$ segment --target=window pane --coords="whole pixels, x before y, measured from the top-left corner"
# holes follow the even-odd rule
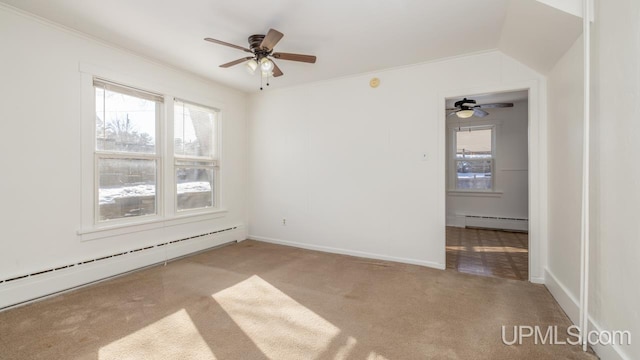
[[[95,91],[96,99],[96,126],[97,150],[145,153],[155,153],[156,115],[156,103],[157,102],[96,87]]]
[[[215,206],[213,193],[214,186],[214,170],[205,168],[194,168],[176,167],[176,173],[177,195],[177,207],[178,211],[211,207]]]
[[[463,129],[456,132],[456,158],[492,158],[492,129],[477,129],[479,130],[469,129],[465,130]]]
[[[99,221],[138,216],[156,214],[156,161],[143,159],[119,159],[99,158],[98,162],[99,180]]]
[[[488,159],[485,160],[479,159],[474,160],[470,159],[468,160],[456,160],[456,168],[457,166],[456,189],[490,190],[492,189],[492,160]]]
[[[187,103],[176,101],[174,111],[174,137],[175,155],[182,156],[215,157],[214,145],[215,133],[214,125],[215,111]]]

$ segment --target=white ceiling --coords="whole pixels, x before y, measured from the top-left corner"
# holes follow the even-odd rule
[[[533,68],[543,72],[568,49],[581,31],[579,19],[532,0],[370,0],[357,2],[340,0],[309,1],[291,0],[260,1],[256,0],[184,0],[180,1],[138,0],[0,0],[10,5],[118,46],[244,91],[257,91],[260,81],[258,75],[250,76],[241,65],[224,70],[217,65],[247,56],[242,51],[206,42],[202,38],[211,37],[248,48],[247,37],[252,34],[264,34],[272,27],[285,34],[275,51],[316,55],[319,59],[315,65],[281,60],[277,62],[285,75],[272,81],[272,87],[281,87],[367,72],[503,47],[519,49],[512,38],[539,38],[537,27],[518,27],[518,19],[507,19],[507,16],[522,16],[522,2],[529,3],[526,9],[541,27],[552,17],[563,27],[563,32],[550,33],[547,25],[546,37],[529,52],[535,55]],[[505,24],[509,26],[510,36],[505,39],[503,35]],[[515,57],[527,64],[527,59]],[[543,66],[534,66],[541,61]]]

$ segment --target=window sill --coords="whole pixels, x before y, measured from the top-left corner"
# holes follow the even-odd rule
[[[91,228],[81,229],[76,232],[81,237],[81,241],[88,241],[121,235],[150,230],[174,226],[189,223],[206,221],[226,216],[229,210],[223,209],[217,209],[203,213],[199,213],[179,214],[173,217],[158,218],[156,217],[146,220],[141,220],[137,222],[132,222],[116,224],[108,224]]]
[[[496,197],[494,198],[501,197],[504,193],[500,191],[472,191],[452,190],[448,190],[447,193],[448,196],[465,197]]]

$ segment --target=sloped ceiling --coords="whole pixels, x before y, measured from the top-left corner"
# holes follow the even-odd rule
[[[582,19],[570,14],[556,9],[537,1],[512,1],[508,8],[501,34],[499,45],[500,50],[542,74],[548,73],[562,56],[571,46],[582,33]]]
[[[581,19],[532,0],[370,0],[359,2],[332,0],[317,1],[277,0],[270,1],[244,0],[231,1],[213,0],[160,1],[154,0],[0,0],[9,5],[115,45],[244,91],[257,91],[260,82],[259,75],[248,75],[242,65],[223,70],[218,65],[246,56],[245,52],[206,42],[202,38],[210,37],[247,47],[247,37],[252,34],[264,34],[271,27],[283,32],[285,36],[276,47],[277,51],[317,55],[317,64],[277,61],[285,75],[271,81],[271,87],[283,87],[472,53],[498,48],[536,70],[545,74],[581,33]]]

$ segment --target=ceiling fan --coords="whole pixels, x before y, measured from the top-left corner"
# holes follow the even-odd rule
[[[484,117],[490,114],[482,109],[489,108],[501,108],[512,107],[515,105],[512,103],[500,103],[480,104],[476,104],[476,100],[464,98],[463,100],[458,101],[454,103],[454,108],[447,108],[446,111],[452,111],[446,116],[456,115],[460,118],[468,118],[472,116],[480,117]]]
[[[274,29],[270,29],[266,35],[256,34],[248,37],[249,48],[244,47],[232,44],[219,40],[207,37],[204,40],[214,43],[238,49],[251,54],[250,56],[239,59],[220,65],[224,69],[241,63],[246,62],[247,69],[252,75],[259,66],[263,77],[278,77],[283,75],[282,71],[275,63],[273,59],[285,60],[312,63],[316,63],[316,56],[289,53],[273,52],[275,46],[281,39],[284,35],[280,32]]]

